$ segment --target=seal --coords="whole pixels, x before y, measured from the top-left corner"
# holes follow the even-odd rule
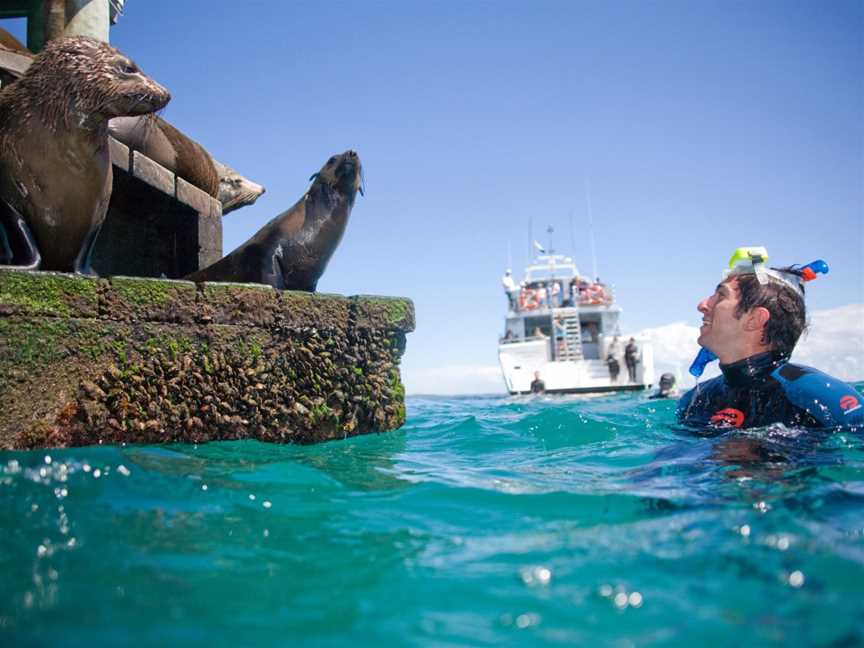
[[[115,118],[109,121],[109,134],[133,150],[138,151],[221,202],[223,215],[237,208],[253,203],[265,191],[264,187],[248,180],[229,167],[216,161],[203,146],[160,117],[149,114],[144,116]]]
[[[198,282],[213,281],[259,283],[271,285],[275,288],[308,291],[313,292],[344,232],[358,191],[362,192],[362,167],[357,153],[350,150],[330,158],[320,171],[310,178],[313,182],[305,194],[295,205],[272,220],[247,241],[221,260],[185,278]]]
[[[85,36],[74,36],[50,41],[19,80],[0,92],[0,198],[21,220],[36,248],[14,261],[15,265],[28,265],[41,253],[41,270],[88,272],[90,251],[105,217],[111,193],[113,177],[108,146],[108,120],[115,116],[144,114],[161,108],[171,99],[168,91],[139,70],[131,60],[106,43]]]
[[[155,115],[148,114],[143,116],[118,117],[109,121],[109,134],[130,148],[141,153],[215,198],[219,191],[219,175],[209,153],[197,142],[186,136],[169,123]]]

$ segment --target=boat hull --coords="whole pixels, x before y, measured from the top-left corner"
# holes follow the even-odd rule
[[[608,393],[626,391],[643,391],[652,387],[651,384],[628,384],[624,385],[614,385],[602,387],[569,388],[559,389],[547,389],[542,393],[547,394],[587,394]],[[531,391],[510,391],[510,395],[514,396],[521,395],[530,395]]]
[[[536,372],[544,383],[546,393],[576,394],[581,393],[603,393],[621,391],[637,391],[651,388],[654,382],[654,370],[653,347],[648,339],[638,339],[640,358],[636,368],[635,380],[630,382],[624,358],[614,353],[619,361],[619,372],[614,380],[605,360],[593,359],[551,360],[552,350],[549,339],[540,338],[499,344],[499,362],[507,393],[514,394],[530,393]],[[603,343],[605,358],[608,350]]]

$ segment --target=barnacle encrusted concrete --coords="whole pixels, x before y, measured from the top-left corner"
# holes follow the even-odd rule
[[[414,329],[414,308],[409,299],[368,296],[349,297],[275,290],[259,285],[221,284],[120,277],[97,279],[63,274],[0,270],[0,447],[25,448],[120,443],[195,442],[247,438],[286,443],[311,443],[400,427],[405,420],[404,393],[398,367],[408,333]]]

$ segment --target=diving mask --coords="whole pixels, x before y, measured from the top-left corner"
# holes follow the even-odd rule
[[[781,269],[767,267],[768,255],[767,248],[760,246],[738,247],[733,253],[729,261],[728,268],[723,271],[722,279],[725,280],[731,276],[747,274],[755,274],[759,284],[765,284],[773,280],[784,284],[795,290],[803,299],[804,295],[804,283],[816,279],[818,274],[827,274],[829,270],[827,263],[820,259],[812,262],[802,267],[797,266]]]

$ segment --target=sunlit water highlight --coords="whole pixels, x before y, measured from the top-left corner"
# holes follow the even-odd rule
[[[814,435],[778,427],[712,438],[693,437],[674,426],[674,403],[631,394],[598,398],[409,398],[408,423],[401,431],[303,448],[238,442],[193,446],[103,447],[0,454],[0,645],[359,645],[363,646],[588,645],[855,645],[864,642],[864,447],[861,434]]]

